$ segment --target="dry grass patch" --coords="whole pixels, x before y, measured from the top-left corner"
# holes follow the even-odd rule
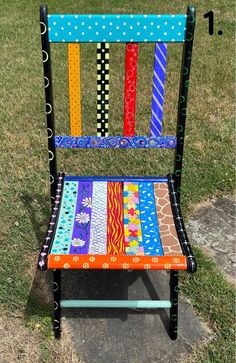
[[[63,324],[63,338],[59,341],[52,339],[45,341],[45,337],[37,331],[37,326],[34,331],[27,329],[24,323],[23,317],[16,314],[7,315],[6,313],[2,312],[0,320],[0,340],[1,344],[0,349],[0,362],[3,363],[43,363],[47,362],[54,363],[79,363],[81,362],[73,349],[70,336],[66,328],[65,324]]]

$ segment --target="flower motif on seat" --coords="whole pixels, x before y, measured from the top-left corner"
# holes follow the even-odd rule
[[[74,256],[73,259],[74,262],[78,262],[79,261],[79,257],[78,256]]]
[[[90,217],[89,214],[82,212],[77,214],[76,215],[75,220],[79,222],[80,223],[85,224],[89,222],[90,221]]]
[[[173,263],[177,263],[176,264],[180,262],[180,259],[176,257],[173,258]]]
[[[105,269],[109,268],[109,264],[105,263],[102,265],[103,270],[104,269]]]
[[[71,246],[78,247],[83,247],[85,245],[85,241],[79,238],[75,238],[73,239],[71,244],[73,245]]]
[[[159,258],[157,257],[152,257],[152,261],[154,262],[158,262],[159,260]]]
[[[70,268],[70,264],[69,263],[65,263],[63,267],[66,269],[69,269]]]
[[[83,206],[88,208],[92,208],[92,201],[91,197],[87,197],[83,199],[82,204]]]
[[[128,269],[129,268],[129,264],[125,263],[123,263],[122,268],[124,269]]]
[[[116,262],[117,261],[117,257],[113,256],[110,258],[111,262]]]

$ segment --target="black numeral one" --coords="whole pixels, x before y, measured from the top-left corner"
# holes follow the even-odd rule
[[[204,14],[204,18],[209,18],[209,35],[213,35],[214,33],[214,15],[213,11],[209,11],[208,13]]]
[[[209,35],[214,35],[214,12],[212,11],[207,12],[205,15],[204,13],[204,18],[208,18],[209,20]],[[218,35],[222,35],[223,33],[222,29],[221,31],[220,29],[218,32]]]

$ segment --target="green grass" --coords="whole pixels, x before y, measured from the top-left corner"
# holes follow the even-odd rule
[[[204,363],[208,362],[217,363],[225,362],[226,363],[235,361],[235,288],[229,284],[214,262],[203,254],[199,248],[193,249],[198,262],[198,270],[195,275],[181,274],[181,290],[185,296],[189,297],[194,307],[213,332],[213,338],[207,346],[201,347],[196,347],[193,353],[194,361],[200,363]]]
[[[2,138],[1,164],[0,169],[2,186],[0,234],[1,248],[0,301],[6,312],[18,311],[25,312],[27,325],[37,330],[38,325],[47,337],[49,327],[48,318],[50,314],[46,299],[40,304],[37,285],[31,287],[38,250],[42,243],[49,215],[49,198],[47,148],[44,107],[44,95],[38,11],[40,1],[10,0],[3,3],[0,30],[2,35],[1,62],[1,72],[0,123]],[[195,204],[210,197],[233,193],[234,187],[234,149],[233,144],[234,122],[234,30],[233,1],[202,1],[196,0],[197,20],[189,98],[182,191],[182,208],[186,217],[190,213]],[[201,354],[210,362],[231,361],[233,342],[224,335],[233,319],[233,311],[227,308],[222,310],[222,299],[225,307],[233,304],[232,289],[214,267],[207,269],[208,260],[199,252],[198,257],[200,268],[196,276],[185,276],[183,286],[185,295],[189,297],[206,320],[209,314],[205,310],[211,300],[212,319],[217,338]],[[143,174],[147,175],[164,174],[172,169],[172,151],[147,151],[97,150],[93,151],[59,152],[59,168],[67,173],[88,174]],[[186,6],[180,1],[154,2],[112,0],[108,1],[60,1],[48,1],[50,12],[138,13],[185,12]],[[82,101],[84,134],[96,133],[96,68],[95,45],[83,45],[82,50]],[[52,45],[55,105],[58,134],[69,132],[67,68],[66,45]],[[139,54],[138,77],[137,131],[147,135],[150,116],[153,52],[153,45],[141,45]],[[110,129],[113,134],[122,132],[124,59],[124,45],[111,45],[110,56]],[[165,132],[171,133],[175,131],[181,47],[175,45],[169,46],[165,112]],[[222,37],[208,35],[208,22],[202,15],[210,10],[215,10],[215,29],[223,29]],[[222,298],[223,286],[232,292]],[[226,346],[224,360],[220,351]],[[205,295],[204,286],[211,290]],[[212,289],[215,283],[220,289]],[[212,273],[217,273],[217,280]]]

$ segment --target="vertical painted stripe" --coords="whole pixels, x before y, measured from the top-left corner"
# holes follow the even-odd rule
[[[91,224],[90,237],[89,250],[89,254],[107,254],[107,182],[95,182],[94,180],[93,184],[92,207]]]
[[[82,131],[81,120],[81,101],[80,78],[80,45],[71,43],[72,44],[68,44],[68,64],[69,86],[69,93],[70,115],[70,132],[71,136],[81,136]]]
[[[69,181],[64,183],[63,195],[62,198],[60,212],[55,235],[52,248],[51,250],[51,254],[67,254],[69,251],[72,238],[73,228],[75,215],[77,195],[78,193],[78,182]]]
[[[139,199],[138,192],[138,182],[124,182],[124,189],[123,193],[124,199],[124,223],[125,245],[125,251],[126,255],[144,255],[144,251],[143,247],[141,226],[140,215]]]
[[[93,182],[88,182],[80,181],[78,187],[78,195],[76,205],[76,211],[74,221],[73,231],[69,254],[87,254],[89,245],[90,235],[91,216],[92,200],[92,192]]]
[[[161,244],[158,225],[157,218],[155,203],[153,183],[151,182],[139,182],[138,185],[139,190],[140,210],[141,223],[144,251],[145,255],[155,256],[156,255],[163,255],[162,245]]]
[[[153,80],[152,103],[152,113],[151,117],[150,130],[151,136],[160,136],[162,133],[163,111],[164,101],[164,88],[166,68],[167,44],[165,43],[155,43],[154,65]]]
[[[108,136],[108,123],[109,101],[109,43],[98,43],[97,46],[97,136]]]
[[[136,100],[136,87],[137,73],[138,51],[138,43],[127,43],[126,46],[125,74],[125,80],[124,103],[124,136],[134,136],[135,132],[135,122]]]
[[[123,197],[122,182],[108,182],[108,187],[107,191],[108,195],[108,206],[107,237],[107,254],[125,254],[124,241],[124,232],[123,209]]]
[[[172,212],[170,201],[169,193],[169,189],[167,183],[153,183],[154,187],[155,200],[156,210],[158,217],[158,221],[161,241],[164,253],[164,255],[181,255],[182,251],[177,234]]]

